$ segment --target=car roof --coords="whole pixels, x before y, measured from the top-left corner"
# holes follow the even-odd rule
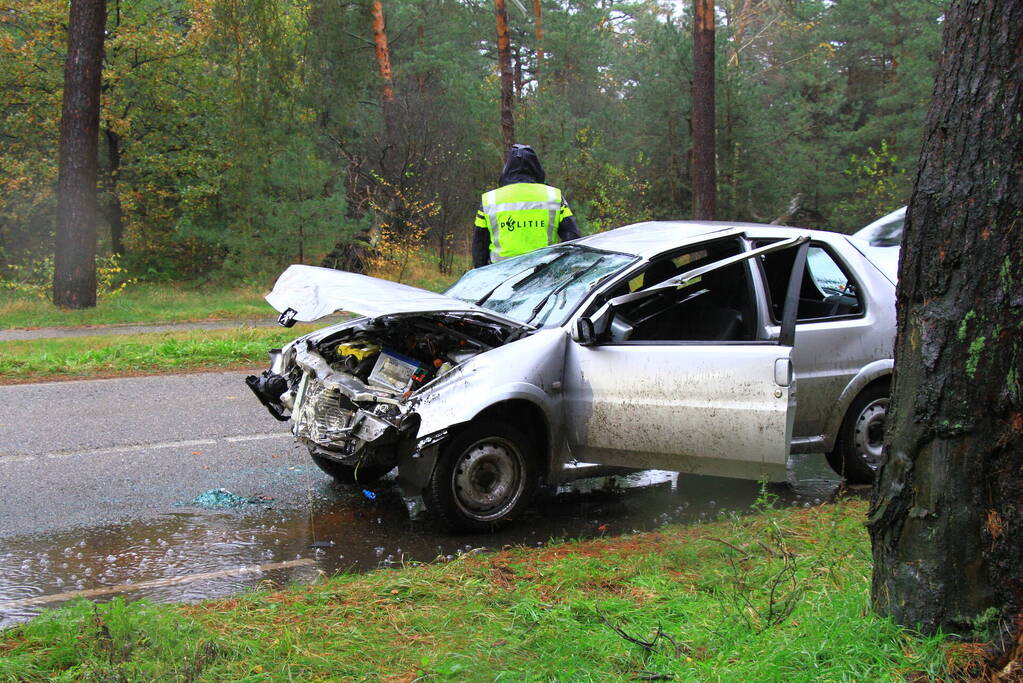
[[[784,238],[808,233],[812,238],[830,242],[846,237],[837,233],[793,227],[754,223],[717,221],[647,221],[584,237],[576,242],[594,248],[631,254],[644,258],[651,258],[665,252],[712,238],[726,237],[745,233],[757,238]]]

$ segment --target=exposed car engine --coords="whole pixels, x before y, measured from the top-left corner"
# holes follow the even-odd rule
[[[413,412],[416,392],[480,353],[518,338],[521,331],[466,314],[407,315],[357,320],[349,326],[319,339],[315,334],[301,338],[278,352],[271,352],[272,368],[245,381],[278,420],[293,419],[295,436],[306,445],[322,468],[324,459],[352,467],[362,467],[375,472],[392,468],[401,450],[414,447],[420,418]]]

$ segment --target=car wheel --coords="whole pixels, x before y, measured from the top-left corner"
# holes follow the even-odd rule
[[[536,487],[535,447],[527,435],[505,423],[496,421],[473,422],[452,440],[443,451],[423,495],[426,503],[441,525],[451,531],[488,531],[514,517],[527,505]]]
[[[384,470],[384,466],[362,465],[355,467],[341,463],[323,456],[310,454],[313,461],[320,469],[338,482],[344,484],[370,484],[389,472],[393,467]]]
[[[834,450],[827,454],[828,464],[851,484],[868,484],[873,482],[883,457],[884,434],[890,395],[890,388],[886,385],[876,385],[862,392],[853,402],[843,421]]]

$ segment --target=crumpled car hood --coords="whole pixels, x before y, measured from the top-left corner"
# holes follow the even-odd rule
[[[265,298],[281,314],[290,308],[296,312],[294,318],[299,321],[311,322],[340,310],[368,317],[410,313],[455,312],[475,313],[500,322],[522,328],[529,326],[473,304],[451,297],[410,286],[363,275],[319,267],[295,264],[288,267],[279,277],[272,290]]]

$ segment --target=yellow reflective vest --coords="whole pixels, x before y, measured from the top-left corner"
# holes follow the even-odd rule
[[[560,221],[573,214],[563,201],[561,191],[554,187],[537,183],[512,183],[486,193],[482,197],[482,204],[475,221],[476,228],[490,231],[491,262],[523,254],[554,243]]]

